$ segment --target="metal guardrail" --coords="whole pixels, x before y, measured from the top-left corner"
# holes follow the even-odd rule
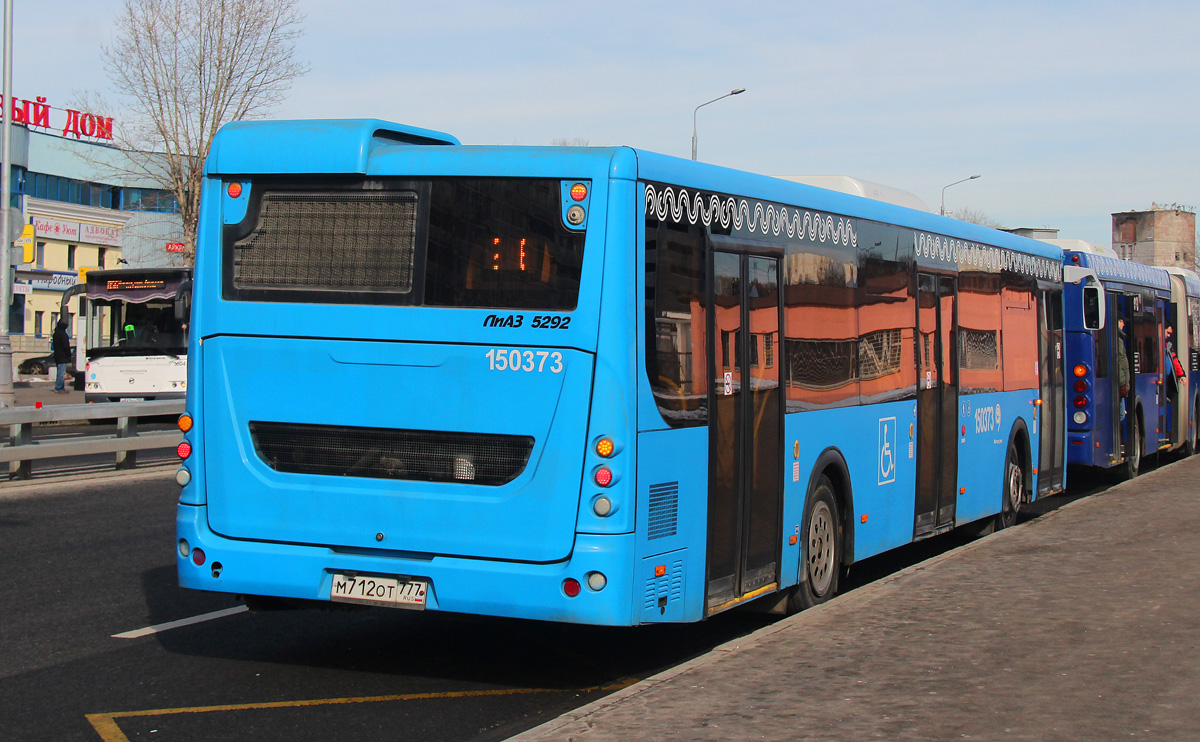
[[[115,469],[131,469],[135,467],[137,451],[174,448],[184,436],[178,431],[155,432],[139,435],[137,423],[139,417],[174,415],[182,414],[186,408],[184,400],[162,400],[164,401],[55,405],[38,408],[30,407],[0,409],[0,425],[10,425],[10,441],[8,446],[0,447],[0,463],[8,462],[10,479],[29,479],[32,475],[32,461],[63,457],[110,453],[116,453]],[[83,436],[50,442],[33,441],[33,428],[38,424],[75,421],[105,420],[116,419],[116,434]]]

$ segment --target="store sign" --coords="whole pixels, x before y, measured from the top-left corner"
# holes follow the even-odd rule
[[[3,97],[0,95],[0,119],[11,108],[12,122],[29,126],[53,130],[57,128],[59,122],[63,124],[61,136],[66,137],[72,135],[77,139],[85,137],[92,139],[113,140],[113,119],[72,109],[55,109],[48,105],[45,97],[38,96],[35,101],[31,101],[13,98],[10,108],[3,105]],[[51,111],[55,111],[56,122],[51,125]]]
[[[172,252],[176,253],[183,252],[185,248],[184,243],[174,242],[169,242],[165,244],[165,248],[167,252]]]
[[[31,296],[33,287],[29,284],[14,283],[12,287],[12,293],[15,295]]]
[[[69,222],[34,216],[33,221],[36,236],[57,239],[79,241],[80,225],[76,222]]]
[[[54,273],[49,275],[39,275],[32,277],[29,281],[29,285],[34,289],[63,291],[76,285],[78,281],[78,275],[75,273]]]
[[[121,228],[114,226],[99,225],[80,223],[80,241],[95,244],[112,246],[121,247]]]

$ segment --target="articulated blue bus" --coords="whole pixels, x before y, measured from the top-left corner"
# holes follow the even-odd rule
[[[1177,379],[1166,351],[1166,327],[1175,334],[1172,344],[1182,364],[1195,363],[1189,348],[1197,341],[1193,329],[1200,302],[1200,282],[1193,272],[1173,269],[1175,276],[1167,270],[1084,251],[1066,250],[1066,263],[1092,269],[1105,288],[1107,324],[1101,331],[1084,327],[1078,285],[1066,285],[1067,360],[1072,371],[1071,418],[1068,434],[1068,464],[1113,470],[1126,479],[1137,475],[1143,457],[1187,446],[1189,454],[1194,448],[1195,435],[1196,387],[1189,378]],[[1127,383],[1121,385],[1122,374],[1128,374]]]
[[[963,525],[1009,525],[1025,502],[1063,489],[1066,444],[1062,250],[1039,242],[872,200],[629,148],[465,147],[450,135],[378,121],[237,122],[221,129],[207,163],[194,283],[188,396],[178,510],[179,581],[183,587],[242,594],[252,606],[342,602],[605,625],[696,621],[746,603],[781,612],[811,606],[835,595],[841,570],[869,556]]]

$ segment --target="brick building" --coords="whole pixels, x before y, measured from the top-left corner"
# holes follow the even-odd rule
[[[1193,209],[1176,205],[1162,206],[1154,204],[1150,210],[1112,213],[1112,239],[1113,249],[1119,257],[1148,265],[1163,267],[1180,267],[1194,270],[1196,266],[1196,215]]]

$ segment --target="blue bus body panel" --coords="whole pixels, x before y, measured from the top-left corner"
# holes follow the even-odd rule
[[[412,576],[429,580],[428,608],[432,610],[603,625],[628,626],[633,610],[629,594],[616,590],[594,591],[585,587],[579,596],[569,599],[561,588],[562,580],[595,571],[623,576],[634,573],[632,536],[578,536],[570,561],[546,564],[406,554],[377,549],[368,551],[319,548],[307,545],[226,539],[211,532],[205,506],[178,505],[176,525],[178,537],[205,550],[208,561],[200,567],[187,558],[178,560],[179,585],[186,588],[309,600],[328,600],[332,576],[334,572]],[[223,565],[219,576],[213,574],[210,565],[218,561]]]
[[[410,145],[459,145],[458,140],[448,134],[376,120],[310,120],[294,121],[233,122],[225,125],[214,140],[207,166],[209,174],[238,175],[261,173],[316,174],[364,174],[377,149],[393,147],[398,143]]]
[[[709,471],[708,462],[709,439],[708,427],[689,428],[638,433],[638,521],[645,525],[638,531],[637,558],[647,569],[634,584],[635,589],[642,589],[639,622],[700,621],[704,610]],[[667,570],[661,577],[655,577],[654,568],[661,565]]]
[[[407,552],[543,562],[567,559],[571,551],[583,465],[582,458],[592,377],[591,355],[575,351],[557,351],[541,365],[533,355],[533,372],[490,371],[485,348],[473,346],[235,337],[214,337],[204,343],[206,377],[201,382],[212,391],[203,412],[210,517],[213,531],[227,537],[363,548],[391,548]],[[249,432],[250,421],[531,436],[535,442],[526,468],[514,481],[498,486],[347,476],[326,476],[275,471],[257,454]],[[264,374],[287,374],[289,387],[264,382]]]

